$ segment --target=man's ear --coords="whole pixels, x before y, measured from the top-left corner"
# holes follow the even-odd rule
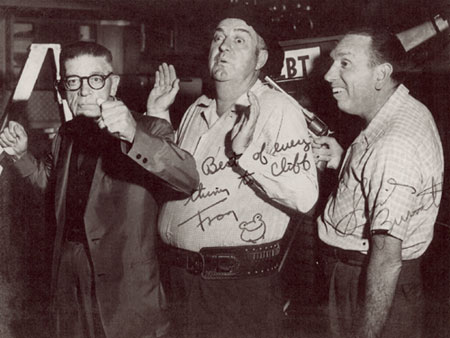
[[[120,76],[115,74],[113,74],[112,76],[111,74],[111,79],[112,83],[111,85],[110,94],[111,96],[115,96],[117,92],[118,87],[120,82]]]
[[[391,77],[393,70],[393,66],[389,63],[384,63],[377,66],[376,75],[376,81],[375,88],[378,90],[382,89],[383,87],[388,81]]]
[[[263,68],[266,63],[268,59],[268,51],[265,49],[260,49],[258,53],[256,65],[255,70],[259,70]]]

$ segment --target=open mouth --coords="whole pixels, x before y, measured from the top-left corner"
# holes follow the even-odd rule
[[[344,90],[343,88],[335,87],[336,88],[332,88],[333,95],[339,94],[345,91]]]
[[[332,90],[333,97],[337,99],[341,97],[341,96],[345,94],[345,89],[340,87],[333,87]]]
[[[226,58],[224,53],[219,53],[216,58],[216,62],[219,63],[228,63],[227,59]]]

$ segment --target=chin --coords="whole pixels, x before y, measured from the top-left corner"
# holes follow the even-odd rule
[[[345,112],[347,111],[346,106],[338,101],[337,100],[337,105],[339,109],[340,110],[344,112]]]
[[[214,73],[212,77],[215,81],[223,82],[228,80],[228,74],[222,71],[218,71]]]
[[[353,115],[353,110],[348,105],[338,102],[338,106],[339,110],[340,110],[345,113]]]

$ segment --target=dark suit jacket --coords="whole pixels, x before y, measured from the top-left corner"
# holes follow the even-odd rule
[[[168,323],[164,315],[165,299],[160,285],[158,264],[155,251],[158,209],[154,194],[155,190],[162,182],[180,192],[190,193],[198,186],[198,176],[192,156],[172,143],[173,130],[168,122],[152,117],[138,116],[136,136],[132,145],[120,140],[111,141],[118,146],[101,154],[97,161],[84,216],[85,229],[95,277],[95,289],[102,320],[107,337],[131,338],[154,334]],[[65,231],[66,195],[70,160],[73,142],[70,131],[73,120],[62,125],[54,141],[52,151],[46,162],[39,162],[30,154],[25,155],[15,163],[21,175],[30,179],[32,183],[43,189],[52,187],[54,191],[56,226],[56,234],[54,246],[52,276],[52,285],[57,288],[57,275]]]

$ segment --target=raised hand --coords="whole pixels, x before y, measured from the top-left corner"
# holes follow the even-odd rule
[[[316,165],[321,161],[326,162],[328,168],[334,169],[338,169],[340,165],[342,158],[343,152],[343,148],[339,144],[335,138],[327,136],[323,136],[319,137],[312,137],[312,149],[314,154],[314,158]]]
[[[257,120],[259,115],[260,109],[259,103],[257,97],[250,91],[247,93],[250,104],[249,109],[242,112],[232,130],[231,137],[232,148],[233,152],[237,154],[241,154],[245,151],[252,140]]]
[[[163,62],[155,73],[155,84],[149,95],[147,102],[147,115],[163,118],[170,122],[169,107],[172,105],[179,90],[179,79],[177,78],[175,68],[171,65],[164,64]]]
[[[8,148],[7,152],[18,159],[24,155],[27,151],[28,145],[28,137],[26,132],[23,126],[17,122],[13,121],[9,121],[8,125],[4,129],[0,134],[0,146],[5,149]]]

